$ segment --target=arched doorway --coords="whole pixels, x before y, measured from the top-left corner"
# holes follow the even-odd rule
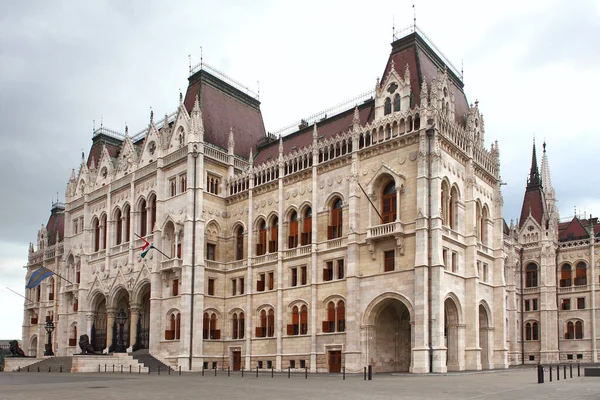
[[[489,369],[490,365],[489,354],[489,320],[487,311],[483,304],[479,304],[479,343],[481,350],[481,361],[482,369]]]
[[[455,302],[452,298],[447,298],[444,303],[444,333],[445,345],[447,350],[446,359],[447,370],[460,370],[458,339],[459,315],[457,306]]]
[[[33,357],[37,357],[37,349],[38,343],[37,336],[34,335],[31,340],[30,342],[29,351],[29,356]]]
[[[387,297],[378,302],[370,313],[370,321],[373,327],[369,335],[369,361],[373,366],[375,372],[409,372],[411,365],[411,356],[412,342],[410,318],[410,312],[405,303],[397,297]]]
[[[115,312],[115,318],[113,326],[113,333],[112,337],[111,350],[117,352],[126,352],[126,349],[130,347],[130,324],[131,318],[130,314],[129,293],[124,289],[120,289],[115,294],[111,303],[113,304]],[[124,317],[122,326],[118,323],[119,315],[124,315]]]
[[[137,329],[135,341],[135,346],[134,350],[143,349],[149,349],[150,325],[151,325],[150,314],[150,285],[148,284],[141,289],[139,297],[139,314],[137,322]]]
[[[107,346],[106,340],[107,336],[107,321],[106,304],[106,300],[102,299],[98,304],[95,311],[94,321],[92,325],[90,341],[93,347],[96,352],[102,352]]]

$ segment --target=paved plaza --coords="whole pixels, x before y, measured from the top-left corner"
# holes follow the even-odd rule
[[[242,399],[387,399],[391,398],[412,399],[546,399],[600,399],[600,378],[582,377],[569,379],[557,381],[537,384],[536,370],[532,368],[475,373],[457,373],[442,375],[423,375],[381,374],[375,375],[372,381],[364,381],[362,376],[352,375],[343,380],[341,375],[309,375],[307,380],[303,374],[293,374],[289,380],[286,374],[276,374],[272,379],[270,373],[262,374],[257,378],[255,374],[246,372],[243,378],[239,372],[228,377],[226,372],[200,374],[196,373],[149,375],[134,375],[115,373],[67,374],[42,372],[0,373],[0,400],[38,399],[49,400],[68,399],[101,400],[110,399],[227,399],[231,400]]]

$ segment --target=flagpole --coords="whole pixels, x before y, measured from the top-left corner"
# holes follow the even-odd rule
[[[168,256],[163,252],[157,248],[150,244],[151,248],[152,248],[156,250],[165,257],[170,260],[172,258]],[[136,233],[134,231],[134,235],[141,239],[145,242],[148,243],[145,239]]]
[[[373,203],[370,198],[365,191],[360,183],[360,182],[357,181],[358,185],[359,186],[369,202],[380,218],[383,223],[383,218],[382,216]]]
[[[42,266],[40,267],[44,269],[45,269],[50,272],[54,275],[70,284],[72,284],[74,283],[65,278],[53,271],[46,267]]]
[[[6,288],[6,289],[23,298],[32,303],[33,303],[35,302],[31,300],[25,296],[24,296],[13,290],[7,287]]]

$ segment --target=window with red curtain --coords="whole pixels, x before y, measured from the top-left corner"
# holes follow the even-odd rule
[[[576,323],[575,321],[575,339],[583,339],[583,324],[581,321],[577,321]]]
[[[271,232],[269,244],[269,252],[277,252],[278,250],[278,218],[274,217],[272,220],[271,228]]]
[[[288,248],[296,248],[298,245],[298,217],[297,212],[293,211],[290,217],[289,225]]]
[[[572,274],[571,265],[569,264],[564,264],[561,268],[560,278],[560,282],[559,283],[560,287],[566,287],[571,286],[571,272]]]
[[[304,212],[303,223],[303,229],[301,237],[301,245],[309,245],[312,241],[312,209],[308,206]]]
[[[300,334],[307,334],[308,329],[307,314],[307,306],[303,305],[300,310]]]
[[[577,264],[576,268],[576,272],[575,285],[587,285],[587,270],[585,262],[581,262]]]
[[[340,332],[344,332],[345,330],[345,306],[344,301],[340,300],[337,305],[337,331]]]
[[[323,325],[322,328],[323,332],[327,333],[331,332],[335,332],[335,321],[336,313],[335,306],[334,302],[330,301],[327,306],[327,317],[326,321],[323,321]]]
[[[264,255],[266,252],[266,245],[267,231],[266,224],[264,220],[261,220],[260,224],[259,222],[259,227],[258,242],[256,246],[256,254],[257,256]]]
[[[242,260],[243,258],[243,229],[244,228],[240,227],[237,229],[236,240],[236,260]]]
[[[273,309],[271,309],[269,310],[268,319],[268,329],[267,336],[269,337],[273,337],[274,335],[274,313]]]
[[[395,183],[394,181],[390,181],[383,190],[382,197],[382,219],[381,223],[384,224],[392,222],[396,220],[397,203],[397,199]]]
[[[175,333],[175,339],[179,340],[180,338],[180,334],[181,318],[181,314],[179,313],[178,312],[176,316]]]
[[[328,226],[328,239],[333,239],[341,237],[342,233],[342,201],[338,198],[333,204],[330,214],[330,226]]]

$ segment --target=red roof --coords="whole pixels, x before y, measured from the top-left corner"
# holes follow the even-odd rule
[[[49,246],[56,244],[57,232],[58,234],[59,242],[62,242],[64,237],[64,207],[60,206],[54,205],[50,216],[46,226],[48,242]]]
[[[353,123],[354,110],[353,108],[317,123],[317,129],[320,140],[326,139],[341,133],[346,132],[351,128]],[[312,144],[312,134],[314,127],[311,125],[291,134],[283,137],[283,149],[285,155],[295,150],[299,150]],[[259,152],[256,156],[254,162],[257,165],[278,157],[278,145],[279,141],[275,140],[266,146],[261,148]],[[374,99],[364,103],[359,106],[359,112],[360,124],[363,125],[373,120],[374,115]]]
[[[534,220],[537,221],[540,226],[542,226],[544,210],[543,199],[543,194],[541,188],[531,190],[526,190],[522,207],[519,223],[519,227],[522,227],[528,217],[530,213]]]
[[[582,219],[575,217],[571,221],[559,223],[559,241],[568,241],[572,240],[585,239],[589,238],[589,231],[592,227],[595,236],[600,236],[600,225],[598,222],[598,218]]]
[[[195,101],[196,95],[198,95],[203,119],[205,141],[227,150],[230,129],[233,128],[235,145],[234,153],[247,158],[251,148],[255,146],[258,140],[265,137],[265,129],[260,108],[260,102],[244,93],[204,70],[203,69],[189,78],[189,83],[184,102],[187,111],[191,114]]]

